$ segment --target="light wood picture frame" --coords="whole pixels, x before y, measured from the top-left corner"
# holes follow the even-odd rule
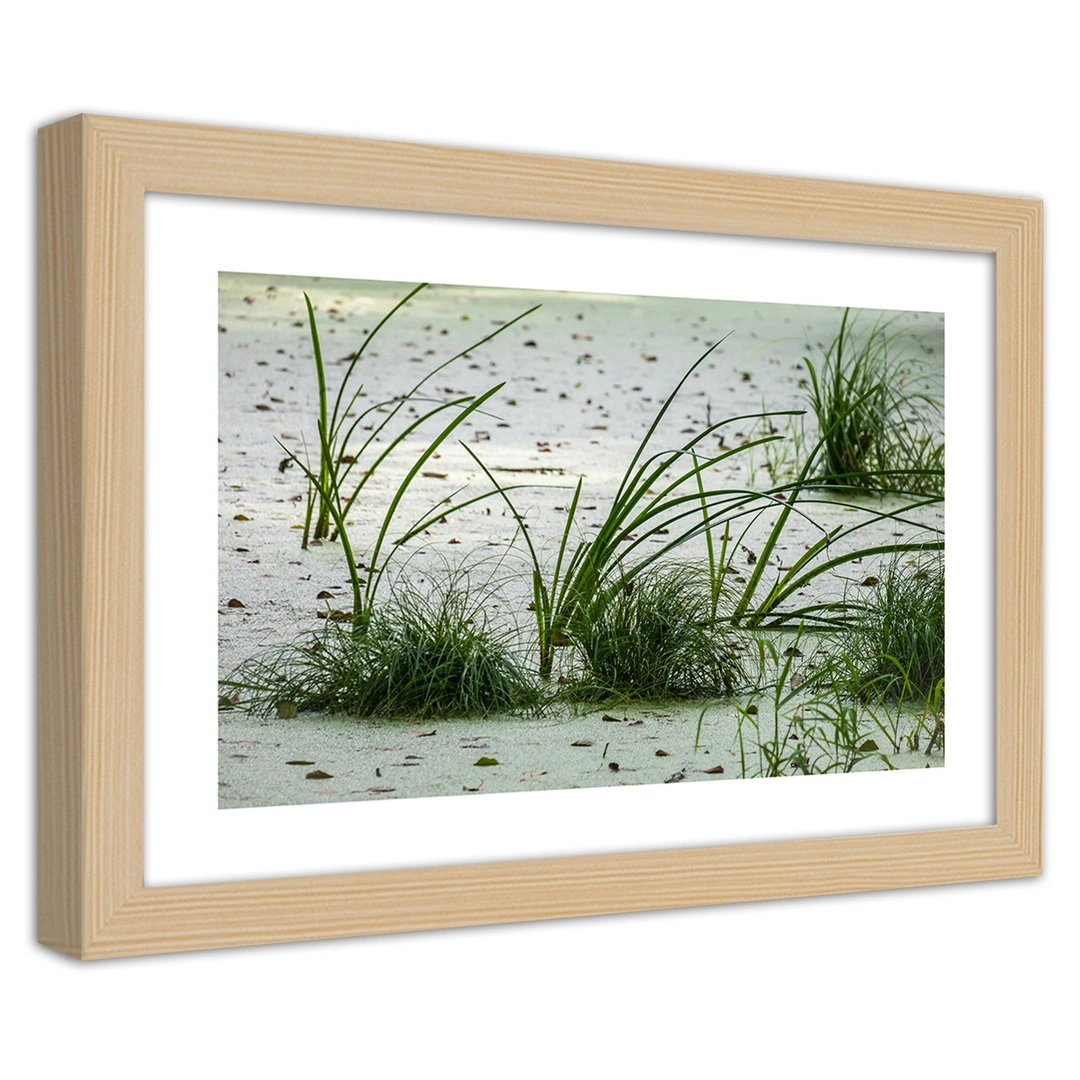
[[[1042,678],[1041,665],[1042,205],[1035,200],[803,179],[199,126],[81,115],[39,131],[38,901],[40,942],[84,959],[1028,876],[1041,872]],[[910,832],[156,887],[144,884],[144,531],[144,198],[152,192],[986,253],[995,256],[996,533],[995,816],[991,825]]]

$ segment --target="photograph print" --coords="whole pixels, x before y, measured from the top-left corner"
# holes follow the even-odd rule
[[[218,309],[219,705],[219,807],[228,808],[842,774],[944,766],[944,315],[936,313],[221,272]]]

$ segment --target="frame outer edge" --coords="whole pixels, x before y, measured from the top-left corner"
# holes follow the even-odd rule
[[[148,190],[170,193],[368,207],[423,212],[727,233],[741,235],[989,252],[996,250],[1003,216],[1015,214],[1024,201],[1005,197],[851,182],[616,161],[165,122],[93,115],[87,119],[138,169]],[[614,208],[609,193],[613,181],[622,188],[619,206]]]
[[[83,694],[81,672],[84,624],[80,590],[81,571],[83,491],[79,467],[83,434],[82,415],[84,160],[84,128],[77,116],[42,129],[38,132],[38,328],[37,427],[38,481],[37,510],[37,655],[37,839],[38,940],[68,954],[79,954],[83,938],[82,731]]]
[[[997,486],[996,646],[998,673],[997,715],[1012,718],[1008,733],[998,730],[998,818],[1033,861],[1032,874],[1042,871],[1042,765],[1043,743],[1042,634],[1042,507],[1043,225],[1042,204],[1033,200],[997,254]]]

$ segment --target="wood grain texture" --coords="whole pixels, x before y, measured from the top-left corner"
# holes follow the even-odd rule
[[[81,550],[80,524],[83,491],[78,467],[82,434],[82,235],[83,203],[81,122],[74,118],[39,133],[38,239],[39,257],[38,308],[38,580],[38,713],[38,936],[43,943],[75,953],[82,938],[79,884],[82,880],[81,763],[81,717],[83,713],[81,667],[83,619],[77,551]]]
[[[822,181],[83,116],[42,129],[39,139],[39,929],[40,941],[81,959],[1034,875],[1041,870],[1041,464],[1042,204],[1029,200]],[[179,193],[995,253],[996,261],[997,361],[997,551],[996,823],[979,828],[156,888],[143,885],[143,202],[146,191]]]

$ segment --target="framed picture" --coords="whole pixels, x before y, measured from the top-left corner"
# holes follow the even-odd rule
[[[80,116],[40,131],[39,518],[39,940],[89,958],[1033,875],[1041,870],[1041,204],[1021,199]],[[946,639],[954,704],[945,755]],[[963,558],[944,558],[945,518]],[[945,502],[945,435],[954,477]]]

